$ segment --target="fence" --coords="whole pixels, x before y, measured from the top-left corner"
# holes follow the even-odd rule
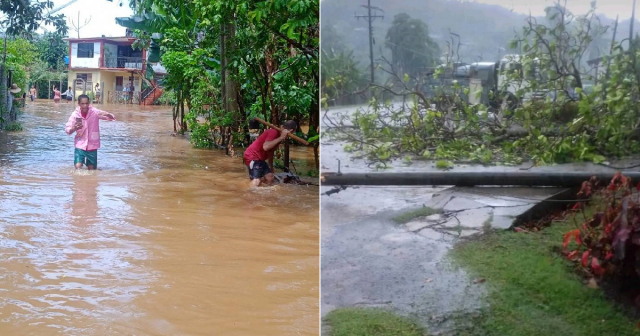
[[[107,96],[107,103],[124,104],[140,104],[141,98],[141,92],[136,92],[130,93],[132,92],[116,91],[108,91]]]

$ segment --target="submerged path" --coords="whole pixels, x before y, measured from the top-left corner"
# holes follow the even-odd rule
[[[96,106],[116,114],[117,122],[101,122],[102,147],[98,155],[98,171],[73,170],[73,138],[65,134],[64,125],[74,105],[39,102],[28,106],[20,119],[26,131],[13,133],[0,132],[0,335],[257,335],[316,335],[318,330],[318,234],[318,187],[286,185],[252,190],[241,159],[228,157],[219,151],[193,149],[185,139],[171,136],[172,124],[170,108],[112,105]],[[292,157],[312,160],[313,153],[304,148],[293,148]]]
[[[346,307],[383,308],[414,319],[428,329],[429,335],[459,335],[471,317],[487,306],[486,296],[488,292],[485,284],[452,263],[449,253],[461,241],[484,233],[488,229],[508,229],[518,217],[533,212],[532,207],[541,205],[541,201],[564,191],[557,188],[463,188],[416,186],[353,186],[329,195],[324,193],[340,189],[332,186],[322,186],[321,191],[322,244],[321,273],[321,313],[323,317],[333,310]],[[344,151],[345,143],[326,137],[322,141],[322,172],[363,173],[372,173],[376,170],[361,159],[352,159],[350,154]],[[405,166],[401,161],[391,163],[385,173],[438,171],[434,162],[418,162]],[[455,166],[454,171],[519,171],[519,167],[484,167],[475,165]],[[425,207],[440,213],[410,219],[405,223],[398,223],[393,219]],[[354,112],[354,108],[336,108],[333,114]],[[533,171],[549,171],[558,167],[540,167]],[[329,335],[330,326],[324,325],[323,333]],[[325,131],[332,125],[324,123]],[[565,168],[571,171],[579,166]]]

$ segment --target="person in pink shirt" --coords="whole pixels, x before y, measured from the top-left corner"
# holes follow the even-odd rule
[[[60,101],[61,96],[61,92],[55,86],[53,87],[54,97],[54,102],[57,103]]]
[[[72,114],[66,124],[65,131],[69,135],[76,133],[74,141],[75,143],[74,164],[76,169],[82,168],[83,164],[87,166],[87,169],[92,170],[97,168],[97,151],[100,147],[99,119],[114,121],[115,119],[114,115],[97,109],[90,105],[90,101],[88,96],[83,94],[78,97],[78,106]]]

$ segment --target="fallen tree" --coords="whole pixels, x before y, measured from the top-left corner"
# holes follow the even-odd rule
[[[373,98],[368,108],[362,108],[350,114],[332,115],[325,114],[324,121],[328,126],[327,132],[335,139],[346,142],[345,150],[380,166],[397,159],[460,160],[468,162],[514,164],[529,160],[542,164],[583,161],[601,162],[609,158],[632,155],[640,152],[640,104],[636,103],[640,95],[640,79],[636,75],[640,70],[633,61],[637,53],[636,49],[625,50],[618,44],[613,43],[612,54],[603,58],[610,64],[607,78],[593,86],[594,69],[589,67],[584,56],[595,38],[600,36],[609,28],[599,25],[593,9],[585,15],[575,16],[558,4],[547,9],[547,24],[538,23],[532,16],[528,18],[521,34],[513,42],[511,47],[522,50],[514,68],[505,70],[506,81],[490,94],[493,104],[470,104],[464,97],[474,93],[468,88],[455,81],[446,89],[435,89],[435,95],[424,94],[425,80],[397,73],[390,61],[383,69],[393,78],[384,85],[371,85],[369,91]],[[383,96],[394,96],[402,101],[394,103],[382,100]],[[446,68],[436,69],[433,76],[437,79]]]

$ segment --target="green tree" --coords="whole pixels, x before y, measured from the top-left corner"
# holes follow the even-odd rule
[[[258,116],[279,125],[286,118],[310,123],[309,138],[317,134],[319,102],[318,97],[319,77],[318,0],[237,1],[207,0],[184,1],[180,0],[143,0],[135,2],[136,17],[116,20],[121,25],[144,31],[141,35],[141,45],[148,45],[150,33],[160,33],[162,37],[155,40],[159,43],[162,56],[161,62],[167,69],[166,84],[176,94],[180,110],[173,112],[183,132],[189,125],[193,144],[200,147],[222,146],[230,153],[233,146],[248,141],[247,119]]]
[[[439,47],[430,37],[427,25],[419,19],[412,19],[407,13],[402,13],[394,16],[392,26],[388,29],[385,42],[386,47],[390,49],[392,53],[392,61],[394,66],[398,67],[398,73],[406,73],[414,77],[419,75],[423,68],[435,65],[440,52]]]
[[[46,33],[37,37],[33,41],[37,49],[39,59],[45,62],[50,69],[63,70],[64,66],[64,57],[68,55],[68,44],[63,40],[64,36],[57,32],[46,32]]]
[[[370,110],[359,110],[348,116],[350,125],[357,125],[360,131],[343,135],[348,144],[347,148],[356,152],[360,156],[382,163],[405,156],[442,160],[470,160],[483,163],[499,162],[512,163],[531,160],[539,164],[584,161],[600,162],[609,157],[621,157],[640,154],[640,67],[637,61],[640,51],[632,48],[625,50],[618,44],[614,46],[613,53],[605,58],[604,64],[610,64],[608,80],[589,91],[583,89],[584,83],[591,76],[583,61],[592,42],[608,28],[594,24],[595,7],[583,15],[573,15],[563,7],[558,5],[548,8],[545,20],[528,17],[520,35],[513,40],[512,49],[523,50],[521,54],[507,57],[507,62],[499,65],[497,74],[499,84],[490,88],[489,96],[495,96],[508,91],[515,99],[516,104],[503,103],[493,107],[471,104],[462,97],[475,94],[455,80],[450,89],[438,91],[433,98],[403,82],[373,89],[406,98],[407,103],[397,108],[373,99]],[[444,74],[445,67],[436,69],[434,78]],[[449,163],[444,161],[437,166],[447,167]]]
[[[328,50],[323,48],[322,53],[321,81],[322,95],[327,101],[327,103],[336,102],[336,104],[350,104],[355,102],[350,100],[344,101],[344,97],[351,97],[354,92],[365,89],[368,83],[368,79],[365,72],[354,58],[353,51],[347,53],[343,51],[339,53],[330,49]]]
[[[344,37],[337,31],[333,25],[322,26],[322,49],[328,52],[332,52],[337,53],[346,52],[348,49],[344,40]]]
[[[31,37],[34,31],[38,29],[42,24],[47,25],[52,24],[60,34],[66,34],[67,28],[64,15],[60,14],[56,15],[48,15],[46,11],[53,8],[53,1],[32,1],[0,0],[0,12],[3,16],[0,22],[4,28],[3,51],[0,67],[0,126],[2,126],[6,120],[7,115],[14,117],[7,108],[7,96],[6,79],[8,69],[13,71],[14,81],[25,81],[22,77],[26,78],[26,66],[34,61],[30,56],[30,51],[22,50],[24,45],[24,40],[19,39],[12,43],[9,41],[14,37]],[[9,49],[13,47],[17,50],[12,53]],[[27,54],[21,54],[23,51]]]
[[[67,29],[64,14],[50,15],[46,11],[52,9],[54,5],[53,1],[36,1],[0,0],[0,12],[4,13],[4,17],[0,21],[4,27],[6,27],[5,33],[11,36],[29,36],[43,24],[48,25],[53,25],[58,32],[66,35]]]

